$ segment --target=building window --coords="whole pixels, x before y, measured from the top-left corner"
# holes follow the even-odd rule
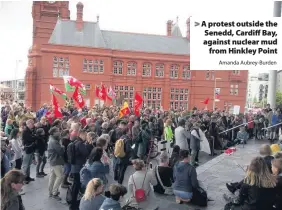
[[[211,80],[214,80],[215,78],[215,72],[213,71],[211,71]]]
[[[113,74],[120,75],[124,74],[123,73],[123,62],[121,61],[114,61],[113,64]]]
[[[156,64],[156,68],[155,77],[164,77],[164,64]]]
[[[179,65],[174,64],[170,66],[170,78],[176,79],[177,78],[178,78]]]
[[[135,76],[136,74],[136,70],[137,66],[135,62],[128,62],[127,65],[127,75]]]
[[[90,84],[85,84],[85,89],[88,90],[92,87],[91,86]]]
[[[83,62],[83,72],[96,73],[96,74],[99,73],[104,73],[104,62],[103,60],[99,60],[95,59],[97,60],[84,59]]]
[[[230,87],[230,95],[238,95],[239,93],[239,85],[237,84],[231,84]]]
[[[154,109],[156,108],[160,108],[161,107],[162,95],[162,88],[152,87],[145,87],[143,90],[143,105],[147,107],[150,107]]]
[[[171,88],[170,95],[170,105],[172,109],[179,109],[181,110],[188,109],[188,98],[189,90],[186,88]]]
[[[232,74],[235,75],[240,75],[240,70],[232,70]]]
[[[191,76],[190,65],[184,65],[183,67],[182,78],[185,79],[191,79]]]
[[[206,80],[209,80],[210,78],[210,71],[208,69],[206,72]]]
[[[69,66],[70,68],[69,62],[69,58],[67,57],[63,58],[65,57],[55,57],[57,56],[53,57],[53,77],[58,77],[69,76]]]
[[[151,64],[149,63],[144,63],[143,65],[142,76],[150,77],[151,75]]]
[[[114,86],[114,89],[117,96],[117,98],[122,98],[127,101],[130,107],[133,107],[134,106],[133,102],[134,104],[134,87],[132,86]]]

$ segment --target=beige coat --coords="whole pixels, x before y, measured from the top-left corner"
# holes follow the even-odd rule
[[[154,210],[158,208],[158,206],[156,202],[156,197],[152,188],[152,185],[157,185],[157,180],[152,170],[149,169],[146,176],[144,183],[143,188],[141,188],[145,190],[147,196],[145,201],[137,204],[137,203],[134,197],[135,188],[133,182],[133,177],[137,189],[140,189],[142,186],[146,171],[137,171],[132,175],[129,177],[128,188],[128,194],[130,197],[130,206],[132,206],[148,210]]]

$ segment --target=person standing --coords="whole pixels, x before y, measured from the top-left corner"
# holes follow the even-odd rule
[[[79,192],[81,188],[80,175],[80,171],[85,163],[87,159],[89,154],[85,143],[87,135],[86,131],[82,129],[81,128],[78,132],[78,137],[77,135],[76,141],[73,142],[74,146],[74,148],[75,162],[71,163],[71,172],[73,175],[74,180],[73,181],[72,190],[71,188],[72,196],[72,201],[69,208],[71,210],[77,210],[79,206],[79,204],[77,201],[77,197]]]
[[[19,139],[19,129],[16,129],[16,128],[11,131],[11,138],[10,142],[13,150],[15,154],[14,153],[15,167],[16,169],[21,170],[22,162],[22,158],[23,154],[22,145]]]
[[[47,148],[47,142],[45,136],[45,132],[43,128],[38,128],[36,131],[36,148],[35,155],[37,164],[36,169],[36,177],[39,178],[46,176],[47,174],[44,173],[44,168],[46,163],[46,159],[45,152]]]
[[[178,124],[179,125],[175,130],[175,135],[176,145],[178,145],[179,146],[181,150],[189,150],[189,147],[187,139],[191,138],[189,133],[185,128],[185,120],[181,119]]]
[[[50,136],[49,138],[48,149],[48,157],[50,164],[50,168],[49,187],[49,197],[51,197],[57,200],[62,200],[60,199],[58,190],[63,180],[63,175],[64,155],[64,148],[60,143],[60,130],[56,127],[52,127],[49,132]]]
[[[22,170],[26,177],[25,179],[25,183],[27,184],[31,181],[34,181],[34,178],[31,178],[30,175],[30,168],[34,156],[35,148],[36,137],[34,133],[34,121],[31,119],[30,119],[26,121],[26,126],[22,134],[22,141],[24,148],[23,157]]]

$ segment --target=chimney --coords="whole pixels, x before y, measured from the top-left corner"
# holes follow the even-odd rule
[[[186,33],[186,37],[190,42],[190,17],[189,17],[186,22],[187,31]]]
[[[78,2],[76,6],[77,8],[77,13],[76,26],[77,30],[81,31],[83,28],[83,9],[84,5],[80,2]]]
[[[173,21],[172,20],[168,20],[167,23],[167,36],[172,36],[172,25]]]

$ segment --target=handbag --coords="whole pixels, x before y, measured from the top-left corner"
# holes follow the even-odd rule
[[[174,194],[173,191],[172,187],[168,187],[164,186],[160,177],[158,169],[158,166],[156,166],[156,172],[157,178],[160,184],[165,191],[164,194],[169,195],[173,195]]]
[[[142,202],[146,200],[146,194],[144,189],[143,188],[147,173],[148,170],[146,168],[146,171],[144,179],[142,185],[142,187],[137,189],[134,179],[133,174],[132,177],[133,183],[135,188],[135,192],[134,195],[137,203],[138,203]]]

